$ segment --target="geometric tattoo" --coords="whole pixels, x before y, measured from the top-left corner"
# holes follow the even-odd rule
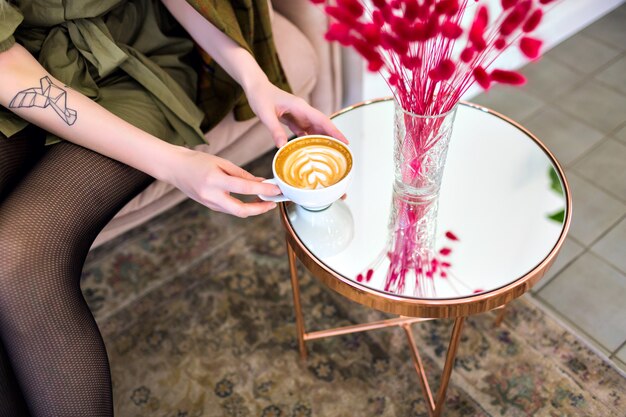
[[[77,114],[76,110],[67,107],[67,95],[66,91],[52,83],[49,77],[46,76],[40,79],[40,88],[34,87],[19,92],[12,100],[9,104],[9,108],[25,108],[34,107],[45,108],[49,106],[69,125],[73,125],[77,118]]]

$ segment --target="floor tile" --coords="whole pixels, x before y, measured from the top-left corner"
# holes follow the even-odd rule
[[[598,130],[578,120],[574,117],[555,107],[550,105],[546,105],[525,121],[523,125],[539,138],[553,152],[560,163],[566,166],[574,161],[585,153],[603,138],[604,134]]]
[[[626,205],[598,188],[591,183],[572,172],[567,172],[566,175],[572,192],[573,202],[573,217],[570,232],[571,236],[584,245],[590,245],[616,223],[623,216],[626,211]]]
[[[563,109],[594,127],[605,133],[609,133],[623,124],[626,120],[626,95],[621,94],[608,87],[596,81],[588,81],[573,91],[560,97],[557,105]]]
[[[623,55],[619,60],[613,63],[595,75],[595,78],[610,87],[620,91],[626,94],[626,55]],[[626,21],[624,23],[626,26]]]
[[[545,56],[556,60],[567,65],[571,68],[582,73],[589,74],[599,69],[619,55],[621,51],[613,46],[609,46],[602,42],[583,34],[578,33],[564,41],[555,48],[547,52]]]
[[[625,145],[613,139],[604,142],[594,149],[573,166],[573,170],[577,173],[591,181],[611,194],[616,196],[626,202],[626,145]]]
[[[626,364],[626,345],[625,345],[615,354],[616,358],[625,364]]]
[[[625,124],[622,128],[617,130],[613,135],[614,136],[620,141],[625,144],[626,144],[626,126]]]
[[[478,96],[471,101],[503,114],[517,121],[521,121],[525,119],[543,106],[544,102],[538,98],[518,88],[500,85],[494,87],[488,91]]]
[[[533,292],[538,292],[573,261],[585,251],[585,248],[574,240],[568,237],[565,241],[558,255],[556,260],[546,274],[532,289]]]
[[[626,274],[626,217],[620,223],[613,228],[595,244],[591,249],[592,251],[618,268]]]
[[[626,276],[594,255],[587,253],[579,258],[554,279],[539,292],[539,297],[551,306],[570,322],[591,336],[608,350],[613,351],[619,347],[626,338],[626,305],[624,301],[626,297]]]
[[[593,23],[583,30],[582,33],[593,38],[604,42],[622,50],[626,50],[626,8],[622,5],[621,7]]]
[[[586,76],[579,72],[573,70],[569,67],[549,57],[543,57],[539,62],[527,64],[521,71],[527,78],[527,83],[523,88],[527,91],[546,101],[551,101],[557,96],[570,90]]]

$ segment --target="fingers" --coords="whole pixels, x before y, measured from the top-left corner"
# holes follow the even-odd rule
[[[301,107],[283,115],[283,117],[288,124],[291,130],[298,135],[307,134],[322,134],[333,137],[347,144],[350,142],[347,139],[332,122],[326,115],[305,103]]]
[[[280,189],[276,185],[268,183],[259,182],[256,180],[250,180],[234,177],[228,177],[225,182],[225,189],[238,194],[253,195],[258,195],[275,196],[281,193]]]
[[[261,178],[260,177],[256,177],[248,172],[242,168],[229,161],[225,159],[220,159],[218,162],[218,166],[227,174],[234,177],[244,178],[245,179],[255,181]]]
[[[276,207],[276,203],[272,202],[262,202],[244,203],[230,196],[226,195],[221,205],[223,211],[238,217],[245,218],[251,216],[262,214]]]
[[[263,113],[258,117],[267,128],[270,132],[275,143],[278,148],[282,147],[283,145],[287,143],[287,136],[283,128],[276,115],[272,112]]]

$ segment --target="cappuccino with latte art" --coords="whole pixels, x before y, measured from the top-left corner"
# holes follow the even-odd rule
[[[281,179],[291,186],[303,189],[317,189],[331,186],[344,178],[351,168],[352,163],[351,156],[345,146],[333,140],[323,137],[309,137],[298,141],[288,143],[278,156],[275,163],[276,173]]]
[[[278,185],[283,195],[275,196],[260,196],[261,200],[278,202],[291,201],[310,211],[318,211],[326,208],[335,201],[342,197],[350,183],[352,172],[353,158],[350,150],[347,145],[332,137],[320,135],[310,135],[297,138],[284,145],[275,155],[272,166],[274,178],[264,181]]]

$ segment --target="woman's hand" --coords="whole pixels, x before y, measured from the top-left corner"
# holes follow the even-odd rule
[[[273,196],[280,194],[279,188],[273,184],[263,183],[263,178],[256,177],[227,160],[205,153],[184,148],[180,148],[173,162],[168,181],[185,193],[189,197],[213,210],[230,214],[243,218],[264,213],[276,207],[276,203],[270,202],[259,202],[245,203],[231,196],[230,193],[253,195],[259,194]]]
[[[336,138],[348,144],[348,142],[344,135],[338,130],[326,115],[312,107],[303,99],[288,93],[271,84],[267,79],[262,79],[244,87],[249,104],[260,120],[270,131],[277,147],[283,146],[287,141],[287,136],[280,122],[288,126],[291,131],[299,136],[310,134],[322,134]]]

